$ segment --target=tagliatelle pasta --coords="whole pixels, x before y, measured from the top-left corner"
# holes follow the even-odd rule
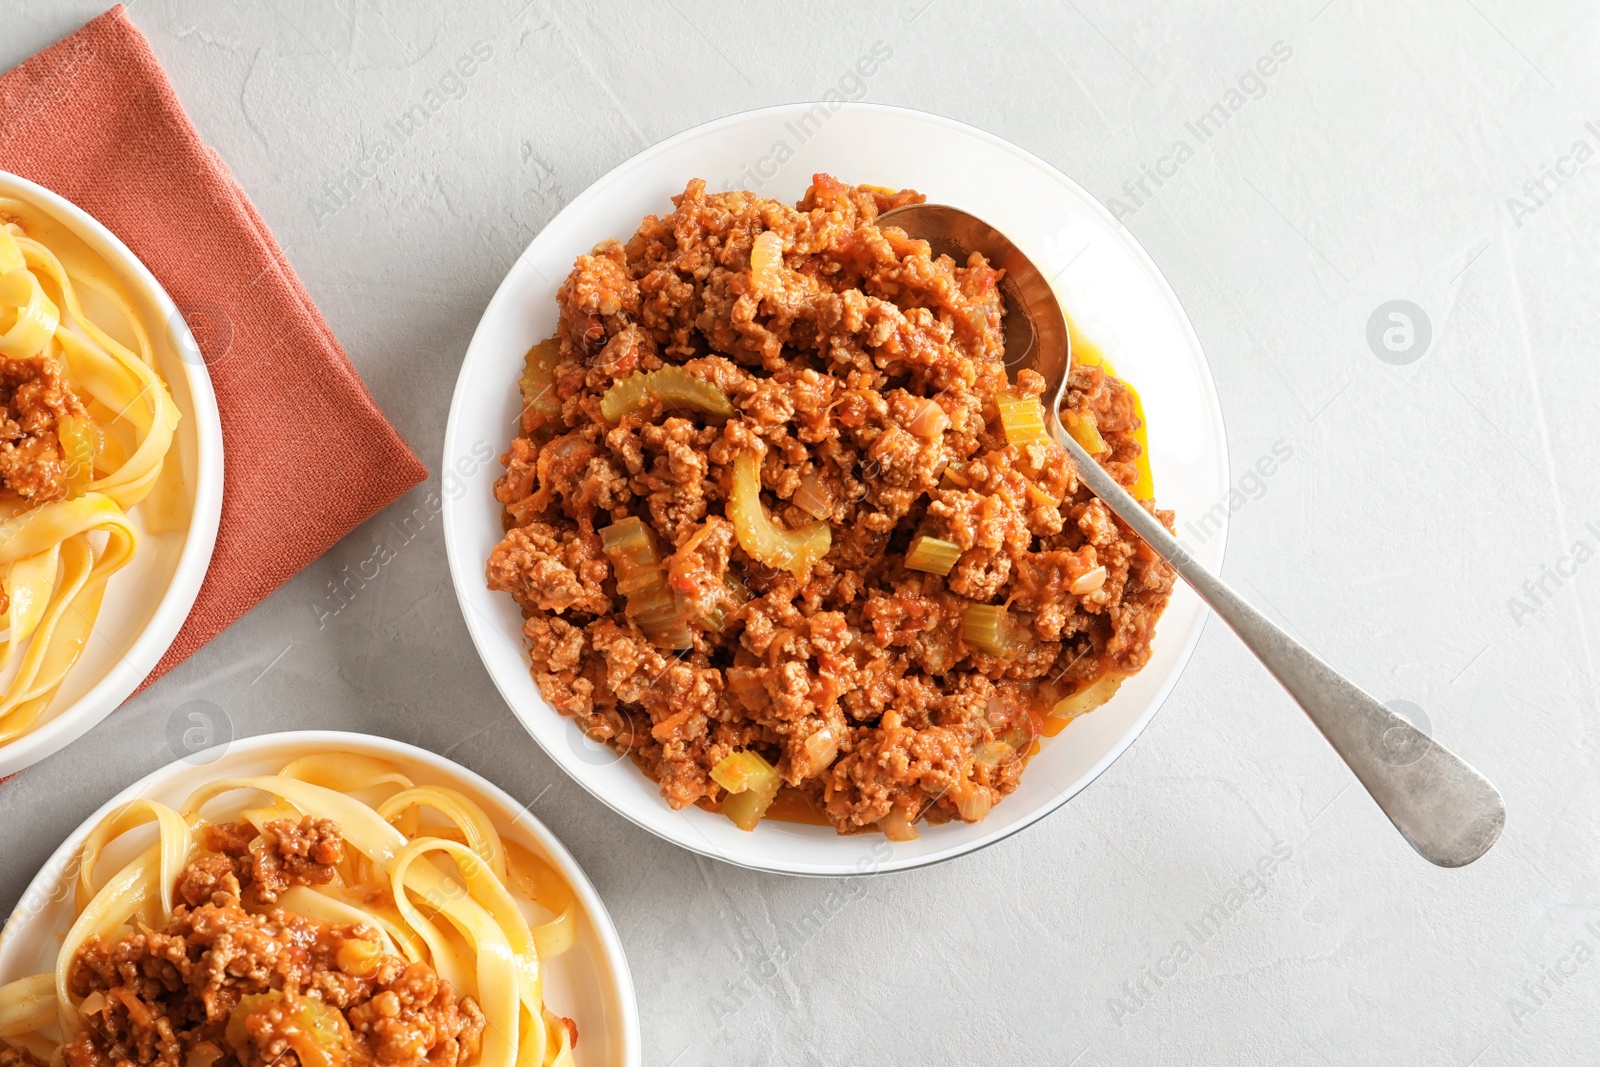
[[[273,775],[218,779],[199,787],[177,808],[140,798],[112,812],[90,832],[79,853],[74,920],[61,941],[55,969],[0,986],[1,1061],[15,1067],[138,1064],[142,1067],[268,1067],[505,1067],[571,1067],[576,1025],[550,1012],[543,1000],[544,966],[572,945],[578,919],[574,892],[552,867],[502,836],[486,813],[467,795],[446,786],[415,784],[392,765],[371,757],[331,755],[299,759]],[[205,813],[216,799],[243,791],[265,798],[230,821],[210,821]],[[130,861],[106,876],[104,857],[143,844]]]
[[[64,257],[42,239],[50,224],[21,201],[0,197],[0,580],[5,637],[0,640],[0,669],[13,672],[0,693],[0,745],[32,730],[86,646],[98,615],[108,579],[132,559],[141,540],[127,513],[139,505],[146,530],[157,534],[181,529],[188,523],[182,475],[172,444],[180,413],[156,366],[149,332],[128,296],[106,267],[86,256]],[[85,309],[85,299],[106,312],[100,322]]]

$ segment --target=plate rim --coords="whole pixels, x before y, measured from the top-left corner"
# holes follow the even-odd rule
[[[148,623],[114,665],[81,698],[51,715],[43,724],[0,747],[0,777],[9,776],[48,758],[82,737],[133,696],[169,650],[189,618],[207,574],[220,529],[224,482],[224,449],[220,412],[206,362],[183,359],[180,353],[200,350],[177,305],[145,264],[104,223],[63,196],[13,172],[0,170],[0,194],[13,187],[21,200],[38,204],[89,244],[93,250],[134,276],[163,315],[168,341],[182,364],[193,410],[182,414],[194,420],[198,470],[194,473],[195,495],[189,526],[172,575]]]
[[[3,971],[14,920],[23,913],[26,900],[36,898],[42,882],[48,881],[52,871],[64,871],[77,847],[99,821],[125,803],[140,796],[157,778],[182,775],[182,764],[201,774],[227,753],[247,753],[280,745],[318,745],[332,751],[365,749],[398,754],[460,779],[517,814],[511,822],[533,836],[551,852],[588,912],[588,917],[602,945],[606,961],[615,974],[623,1010],[621,1042],[622,1062],[637,1066],[642,1058],[642,1036],[638,999],[625,949],[603,898],[558,835],[507,791],[479,773],[439,753],[389,737],[355,731],[323,730],[293,730],[253,735],[223,743],[171,761],[147,773],[109,799],[75,827],[49,855],[19,896],[18,902],[0,932],[0,982],[6,981]]]
[[[1225,419],[1208,357],[1173,287],[1141,243],[1099,199],[1049,162],[1005,138],[947,116],[903,106],[866,102],[798,101],[738,111],[696,124],[633,153],[597,178],[542,226],[513,261],[483,311],[466,349],[451,400],[442,443],[444,468],[448,468],[461,423],[464,398],[475,384],[467,373],[490,317],[509,299],[510,280],[544,232],[603,193],[625,173],[681,143],[745,121],[821,106],[833,112],[854,111],[929,122],[980,140],[1015,157],[1073,191],[1113,230],[1169,307],[1186,341],[1198,355],[1203,406],[1218,425],[1216,459],[1225,482],[1231,477]],[[1149,726],[1185,672],[1214,613],[1202,600],[1192,630],[1176,653],[1174,667],[1122,739],[1068,789],[1003,829],[923,856],[884,860],[864,869],[856,861],[762,863],[729,855],[707,842],[698,844],[686,834],[674,836],[640,819],[572,769],[527,726],[524,715],[489,664],[485,646],[503,636],[478,614],[468,597],[467,582],[477,577],[471,570],[465,575],[455,511],[462,501],[446,498],[443,514],[444,546],[456,599],[481,665],[510,711],[550,760],[606,807],[652,835],[698,855],[761,873],[827,878],[868,876],[919,869],[969,855],[1004,841],[1060,810],[1126,753]],[[1224,507],[1221,525],[1208,541],[1216,545],[1216,572],[1221,573],[1232,517]]]

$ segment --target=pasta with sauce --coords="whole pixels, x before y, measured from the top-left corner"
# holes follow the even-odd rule
[[[265,1067],[274,1063],[318,1067],[570,1067],[577,1028],[543,1004],[543,967],[572,945],[578,920],[575,894],[554,869],[500,834],[484,811],[465,794],[445,786],[417,785],[389,763],[357,754],[302,757],[272,775],[219,779],[197,788],[178,810],[144,798],[124,804],[91,830],[78,856],[74,920],[62,941],[54,970],[0,986],[0,1062],[7,1067],[103,1067],[131,1063],[145,1067]],[[204,813],[213,800],[244,789],[265,798],[230,822],[208,822]],[[152,823],[157,834],[127,865],[104,877],[102,858],[130,834],[148,835]],[[529,921],[527,903],[548,913],[542,922]]]
[[[68,255],[66,239],[45,241],[50,222],[16,199],[0,197],[0,586],[5,637],[0,642],[0,669],[11,672],[0,693],[0,745],[34,729],[48,704],[85,649],[99,613],[108,579],[134,557],[141,539],[128,513],[140,504],[145,530],[155,534],[181,529],[187,524],[181,469],[171,448],[180,413],[156,366],[149,332],[125,291],[107,269],[90,255]]]

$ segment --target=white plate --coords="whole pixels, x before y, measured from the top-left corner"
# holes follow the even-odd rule
[[[641,826],[692,851],[763,871],[832,876],[910,868],[948,859],[998,841],[1053,811],[1102,772],[1142,732],[1177,679],[1201,633],[1207,610],[1187,587],[1179,585],[1157,630],[1151,662],[1108,705],[1076,721],[1033,757],[1019,788],[979,823],[923,827],[920,841],[890,844],[878,835],[839,837],[831,828],[767,821],[747,834],[722,817],[692,807],[675,813],[632,762],[601,751],[543,701],[530,675],[515,602],[484,587],[485,561],[502,534],[500,507],[491,492],[501,466],[481,458],[506,449],[519,411],[516,386],[525,349],[556,330],[555,293],[576,257],[604,238],[628,238],[646,214],[666,215],[690,178],[704,177],[713,190],[742,185],[765,196],[797,201],[816,171],[850,182],[916,188],[932,201],[960,206],[1005,231],[1050,276],[1073,322],[1141,393],[1147,414],[1157,500],[1183,523],[1226,499],[1228,471],[1221,413],[1201,347],[1175,296],[1147,254],[1095,199],[1049,164],[991,135],[945,118],[897,108],[859,104],[828,111],[825,105],[789,105],[739,114],[689,130],[635,156],[596,182],[552,220],[515,263],[484,313],[467,353],[451,406],[444,448],[446,548],[459,601],[478,651],[506,702],[548,754],[596,797]],[[1221,566],[1226,524],[1202,543],[1188,546],[1201,563]]]
[[[621,943],[602,902],[581,868],[553,834],[504,791],[482,777],[436,754],[396,741],[362,734],[325,731],[298,731],[252,737],[192,755],[156,771],[123,791],[90,817],[61,844],[23,894],[0,939],[0,983],[53,969],[60,944],[74,917],[72,898],[77,852],[88,833],[106,814],[138,796],[177,806],[198,786],[218,778],[273,773],[295,758],[330,751],[372,756],[391,762],[420,784],[447,785],[463,792],[483,808],[504,836],[525,846],[558,870],[575,892],[582,914],[573,946],[545,968],[546,1002],[556,1014],[574,1018],[580,1034],[574,1057],[579,1067],[633,1066],[641,1062],[639,1021],[631,977]],[[221,799],[207,814],[225,815],[230,799]],[[252,794],[241,790],[230,801],[241,808]]]
[[[217,535],[222,503],[223,445],[220,419],[208,371],[198,354],[199,349],[172,300],[146,268],[109,230],[67,200],[27,180],[0,170],[0,195],[17,198],[42,211],[90,247],[117,275],[153,329],[151,339],[163,375],[182,415],[176,436],[191,507],[188,530],[156,536],[146,535],[138,507],[129,516],[144,537],[132,561],[109,580],[104,602],[87,647],[40,720],[30,732],[0,748],[0,777],[15,772],[56,752],[91,729],[129,697],[165,654],[188,616],[206,574]]]

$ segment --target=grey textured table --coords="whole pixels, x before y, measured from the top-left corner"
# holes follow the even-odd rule
[[[72,747],[0,788],[0,900],[9,906],[61,836],[120,787],[169,760],[168,723],[191,700],[214,704],[238,736],[301,726],[386,733],[448,754],[528,800],[593,876],[621,931],[639,990],[647,1063],[897,1063],[1580,1064],[1600,1042],[1600,778],[1594,674],[1600,591],[1595,350],[1600,126],[1600,11],[1575,1],[1429,0],[1400,7],[1346,0],[968,5],[951,0],[754,6],[542,0],[466,5],[137,0],[132,8],[202,134],[224,157],[269,223],[386,413],[435,468],[449,395],[474,323],[513,256],[554,212],[600,174],[649,143],[735,109],[839,93],[943,113],[991,130],[1049,159],[1115,208],[1172,280],[1208,350],[1225,410],[1237,483],[1227,574],[1276,618],[1383,699],[1399,700],[1502,787],[1511,812],[1504,840],[1474,867],[1437,871],[1414,857],[1300,714],[1221,626],[1211,625],[1183,679],[1147,734],[1095,784],[1052,818],[980,854],[920,872],[840,884],[761,876],[692,857],[617,818],[556,770],[520,729],[477,664],[450,590],[438,521],[401,533],[425,486],[355,533],[183,666]],[[0,0],[0,69],[69,32],[104,4]],[[382,545],[395,556],[339,613],[330,585]],[[369,177],[345,178],[381,138],[395,150]],[[879,40],[893,55],[865,81],[849,70]],[[394,125],[432,90],[446,98],[425,124]],[[474,47],[490,53],[465,80],[448,75]]]

